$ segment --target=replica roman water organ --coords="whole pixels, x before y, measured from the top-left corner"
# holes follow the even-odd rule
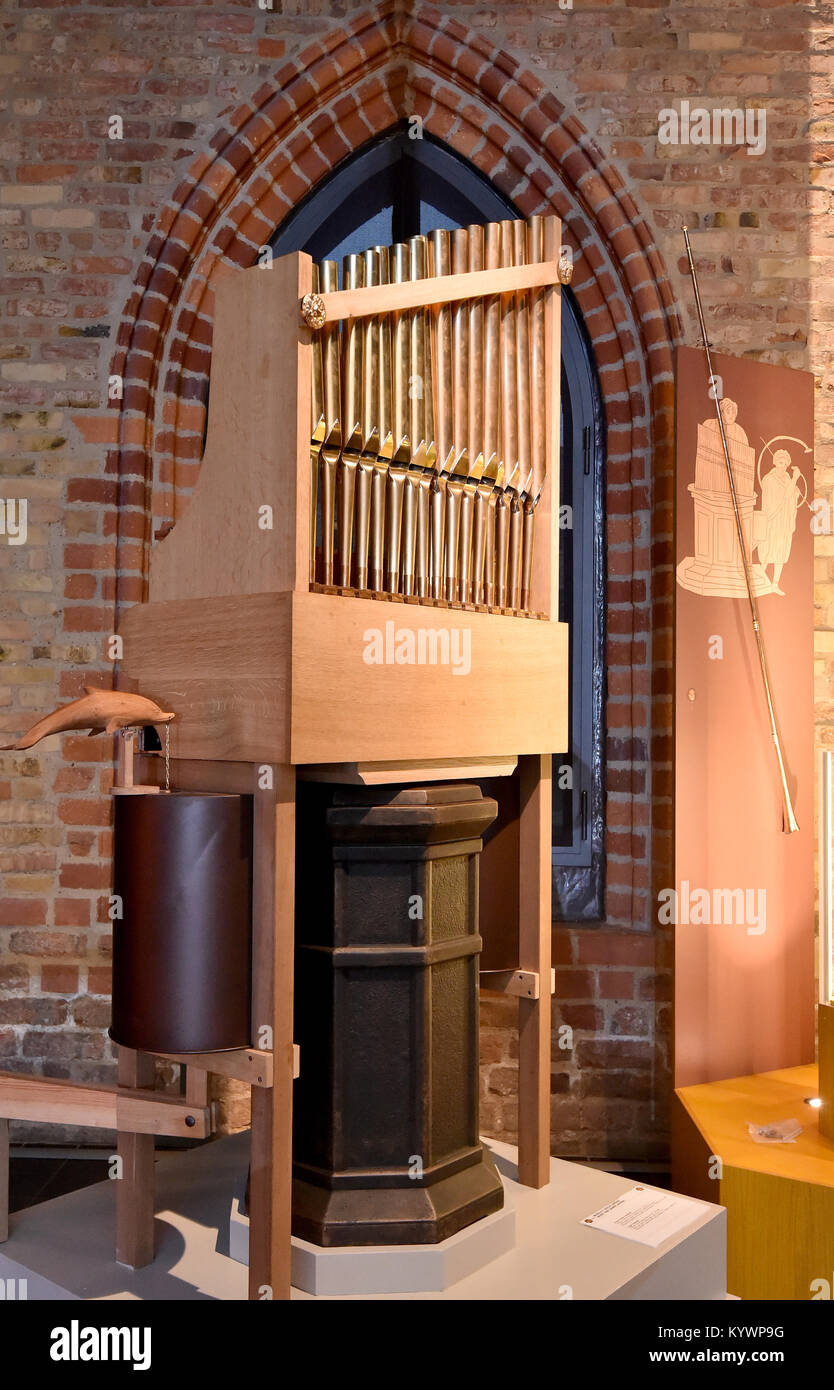
[[[502,887],[519,936],[516,957],[482,983],[519,995],[520,1181],[540,1187],[549,1177],[551,754],[568,748],[568,630],[558,620],[560,281],[569,279],[556,218],[533,218],[422,236],[345,258],[343,267],[298,253],[229,277],[217,288],[207,443],[196,490],[181,519],[151,551],[148,598],[125,614],[119,684],[172,711],[169,757],[143,755],[137,785],[125,741],[116,809],[116,876],[125,916],[114,923],[114,1040],[120,1044],[117,1106],[150,1104],[154,1055],[186,1064],[185,1122],[205,1132],[208,1071],[239,1077],[252,1085],[250,1296],[289,1296],[291,1229],[321,1244],[435,1242],[502,1205],[501,1182],[478,1137],[478,860],[497,807],[477,781],[518,775],[518,871]],[[125,1177],[117,1187],[117,1257],[135,1267],[153,1258],[153,1125],[118,1122]]]

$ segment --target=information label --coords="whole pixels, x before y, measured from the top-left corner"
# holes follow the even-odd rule
[[[656,1247],[672,1236],[694,1223],[704,1210],[703,1204],[679,1195],[641,1186],[635,1186],[607,1205],[582,1220],[581,1224],[629,1239],[651,1247]]]

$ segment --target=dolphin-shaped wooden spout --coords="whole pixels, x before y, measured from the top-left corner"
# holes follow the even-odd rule
[[[89,729],[91,735],[103,732],[111,734],[122,728],[153,724],[168,724],[175,718],[174,714],[163,711],[154,701],[139,694],[84,686],[86,695],[57,709],[39,721],[15,742],[0,745],[2,751],[28,749],[48,736],[70,730]]]

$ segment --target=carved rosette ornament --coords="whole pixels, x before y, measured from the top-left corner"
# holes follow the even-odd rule
[[[326,319],[325,305],[322,296],[316,293],[309,293],[304,295],[301,302],[301,316],[307,326],[315,331],[322,328]]]

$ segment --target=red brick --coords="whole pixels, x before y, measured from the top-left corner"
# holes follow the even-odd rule
[[[108,804],[92,799],[74,799],[60,801],[58,807],[59,818],[65,825],[96,826],[103,826],[109,822],[110,809]]]
[[[616,999],[625,1000],[634,998],[634,974],[630,971],[615,971],[602,969],[597,974],[599,997],[605,999]]]
[[[112,875],[111,866],[93,863],[83,863],[71,862],[63,865],[61,869],[59,881],[62,888],[97,889],[110,886]]]
[[[88,926],[90,922],[90,900],[85,898],[73,898],[62,896],[55,901],[55,926]]]
[[[112,971],[104,967],[89,967],[87,987],[90,994],[109,996],[112,988]]]
[[[654,942],[652,936],[647,933],[618,933],[597,930],[586,932],[580,935],[578,941],[578,960],[583,965],[651,965],[654,961]]]
[[[35,898],[0,898],[0,927],[18,927],[46,925],[47,905],[45,899]]]
[[[67,577],[64,584],[64,597],[71,599],[90,599],[96,596],[97,582],[95,576],[83,574],[74,574]]]
[[[77,994],[79,973],[78,967],[74,966],[43,964],[41,968],[41,987],[44,992],[71,995]]]

